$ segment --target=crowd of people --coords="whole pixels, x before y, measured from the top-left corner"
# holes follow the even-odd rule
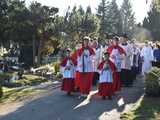
[[[66,91],[68,95],[70,95],[75,92],[80,92],[79,98],[84,97],[85,99],[92,89],[92,82],[97,83],[98,95],[102,97],[102,99],[106,99],[107,96],[109,100],[113,98],[111,97],[117,92],[121,90],[121,87],[132,87],[133,83],[139,73],[143,75],[150,70],[152,66],[153,60],[158,67],[160,60],[160,46],[156,43],[156,47],[153,45],[147,42],[143,45],[136,44],[135,40],[130,41],[126,34],[120,37],[114,35],[111,39],[107,39],[105,45],[101,45],[95,37],[92,41],[90,37],[84,37],[82,41],[76,46],[76,49],[73,53],[68,47],[65,51],[65,56],[62,60],[60,65],[60,69],[63,76],[63,80],[61,90]]]

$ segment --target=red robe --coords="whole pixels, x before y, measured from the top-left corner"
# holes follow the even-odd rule
[[[105,81],[101,82],[100,82],[98,86],[98,95],[103,96],[112,96],[114,93],[113,86],[113,82],[108,82],[108,80]],[[114,64],[109,60],[108,63],[110,68],[112,72],[112,77],[114,80],[114,76],[113,78],[114,74],[115,70],[116,72],[116,68]],[[101,71],[102,71],[103,68],[105,63],[107,62],[104,61],[102,62],[101,63],[98,67],[98,70]]]
[[[60,66],[65,67],[67,63],[68,60],[71,60],[75,66],[77,65],[77,61],[71,56],[72,57],[66,57],[61,61]]]
[[[75,73],[75,87],[79,88],[80,82],[79,77],[80,77],[79,73],[80,72],[76,70]],[[71,55],[73,59],[77,62],[78,54],[80,49],[77,50]]]
[[[113,79],[114,77],[113,81],[114,79],[113,84],[113,90],[116,91],[120,91],[121,90],[121,86],[120,73],[118,72],[114,72]],[[118,45],[114,46],[116,45],[114,45],[110,46],[107,50],[107,53],[108,51],[110,55],[111,54],[113,49],[118,49],[120,55],[125,54],[126,54],[123,48]]]
[[[72,78],[63,78],[61,89],[62,91],[73,92],[75,87],[75,82],[74,84],[75,80],[74,82],[74,77]],[[62,61],[60,65],[62,67],[66,67],[67,61],[70,60],[71,60],[74,66],[78,65],[77,64],[75,60],[73,58],[69,57],[65,57]]]
[[[90,54],[91,55],[95,55],[95,52],[94,51],[91,47],[87,46],[89,47],[84,48],[85,47],[83,47],[76,52],[78,52],[78,56],[81,56],[84,50],[85,49],[87,48],[89,50]]]
[[[83,72],[79,71],[77,72],[76,81],[76,85],[80,88],[80,92],[83,94],[89,94],[90,90],[91,90],[93,77],[94,73],[92,72]],[[77,60],[79,56],[81,56],[84,50],[84,47],[80,48],[82,49],[77,50],[77,58],[76,56]],[[94,50],[90,47],[87,47],[87,48],[89,52],[90,56],[95,55],[95,54]]]
[[[108,51],[110,55],[111,54],[113,49],[118,49],[119,53],[122,54],[126,54],[124,49],[118,45],[113,45],[107,48],[107,53]]]

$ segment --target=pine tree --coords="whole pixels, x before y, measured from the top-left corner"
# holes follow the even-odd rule
[[[120,33],[122,29],[121,24],[121,17],[120,12],[118,8],[118,6],[116,2],[116,0],[112,0],[109,4],[108,6],[108,10],[106,12],[105,20],[107,27],[106,26],[106,31],[109,33],[114,33],[119,34]]]
[[[87,5],[86,14],[91,14],[92,12],[91,8],[92,7],[88,6]]]
[[[160,38],[160,28],[159,30],[160,26],[160,21],[159,23],[160,19],[160,13],[157,8],[157,5],[153,2],[151,6],[151,9],[148,13],[148,17],[145,18],[143,22],[143,27],[144,27],[150,31],[154,40],[159,40]]]
[[[80,4],[78,11],[80,14],[81,15],[83,16],[85,12],[82,6]]]
[[[70,38],[70,42],[72,42],[74,46],[75,41],[80,39],[85,35],[89,35],[94,33],[98,33],[97,32],[99,28],[99,20],[95,14],[93,14],[90,6],[88,6],[85,12],[81,5],[78,9],[75,5],[71,11],[68,10],[65,17],[64,18],[66,28],[65,29],[65,33],[67,33]]]
[[[105,1],[107,0],[101,0],[101,2],[98,6],[97,13],[97,15],[100,20],[100,30],[99,28],[100,35],[104,35],[104,34],[106,31],[106,27],[107,27],[105,19],[106,15],[107,8],[108,2]]]
[[[92,7],[88,6],[85,14],[85,19],[83,24],[81,25],[83,30],[84,30],[85,34],[88,35],[92,33],[97,32],[97,31],[99,27],[98,24],[99,26],[99,21],[95,15],[93,14],[92,13],[91,8]]]
[[[124,0],[122,6],[121,5],[121,10],[122,24],[122,32],[128,34],[129,37],[132,37],[134,33],[135,25],[135,19],[134,14],[132,10],[132,6],[130,0]]]

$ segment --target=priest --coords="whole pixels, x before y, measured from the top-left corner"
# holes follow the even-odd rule
[[[133,52],[132,54],[132,49],[129,43],[128,42],[128,37],[125,33],[122,37],[122,42],[121,46],[124,50],[126,54],[125,55],[122,60],[121,67],[121,76],[122,84],[127,87],[132,86],[133,82],[133,79],[131,75],[132,75],[131,72],[131,59]]]
[[[152,66],[153,56],[153,52],[152,47],[147,43],[149,42],[146,42],[144,47],[142,48],[141,52],[142,62],[143,60],[142,67],[142,74],[143,76],[146,72],[150,72],[148,71],[150,70]]]

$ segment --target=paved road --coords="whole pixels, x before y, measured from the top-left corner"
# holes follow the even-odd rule
[[[26,102],[23,104],[18,106],[14,106],[13,105],[14,109],[13,111],[6,114],[0,115],[0,120],[119,120],[120,114],[122,112],[127,109],[130,109],[135,102],[141,97],[144,91],[143,88],[143,84],[141,80],[137,80],[139,81],[134,84],[134,87],[130,88],[123,88],[121,92],[117,95],[114,97],[112,101],[108,100],[101,100],[98,96],[94,95],[95,91],[92,91],[91,95],[86,99],[78,99],[78,95],[70,96],[70,97],[66,95],[58,89],[51,90],[50,93],[40,98],[38,98],[34,100]],[[118,101],[121,95],[122,98],[123,96],[124,104],[125,105],[120,106],[118,105]],[[12,108],[12,106],[9,107]]]

